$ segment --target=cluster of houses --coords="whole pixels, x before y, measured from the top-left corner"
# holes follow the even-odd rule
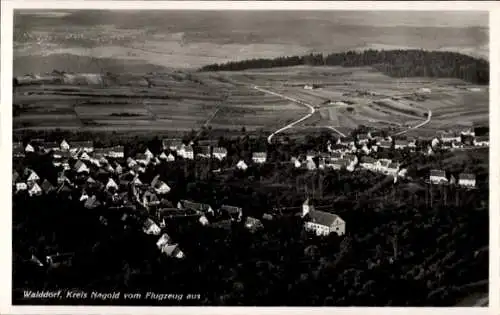
[[[462,173],[458,175],[458,180],[451,174],[448,179],[446,171],[442,170],[437,170],[435,169],[430,171],[429,178],[429,182],[432,184],[442,185],[441,184],[457,185],[464,188],[476,188],[476,175],[469,173]]]

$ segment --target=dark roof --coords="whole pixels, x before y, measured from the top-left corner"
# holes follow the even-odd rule
[[[181,139],[163,139],[162,142],[163,146],[175,146],[182,145],[183,143]]]
[[[309,218],[309,222],[312,222],[326,226],[331,226],[333,223],[338,217],[337,215],[331,213],[315,210],[308,212]]]
[[[369,163],[373,164],[377,162],[376,161],[374,158],[366,156],[363,156],[361,159],[360,163]]]
[[[476,176],[474,174],[466,173],[462,173],[459,175],[459,179],[470,180],[475,180]]]
[[[477,136],[475,137],[476,141],[489,141],[489,136]]]
[[[430,172],[430,176],[439,177],[446,177],[446,174],[444,170],[431,170]]]
[[[45,192],[47,193],[48,192],[52,191],[55,187],[46,179],[42,182],[41,187],[41,189]]]
[[[187,200],[180,200],[181,203],[184,208],[189,209],[200,211],[208,211],[210,207],[210,205],[201,203],[199,203]]]
[[[211,148],[210,146],[206,145],[204,146],[199,146],[196,148],[197,154],[208,155],[210,154]]]
[[[223,147],[216,147],[213,149],[213,153],[226,154],[227,154],[227,149]]]
[[[234,206],[224,205],[223,204],[220,208],[221,210],[226,211],[230,213],[238,213],[243,210],[242,209],[242,208]]]
[[[388,166],[389,169],[395,169],[399,168],[399,165],[398,164],[393,162],[394,163],[390,163]]]

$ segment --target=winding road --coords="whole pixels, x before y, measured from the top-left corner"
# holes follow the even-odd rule
[[[401,135],[406,133],[409,131],[417,129],[427,124],[431,121],[432,116],[432,112],[429,108],[428,112],[427,119],[423,122],[412,127],[402,131],[395,134],[393,135],[396,136]]]
[[[310,111],[309,113],[297,120],[277,130],[268,136],[267,140],[270,145],[272,142],[272,138],[276,135],[311,117],[316,111],[313,105],[307,103],[301,100],[294,98],[272,91],[257,86],[253,86],[253,88],[264,93],[270,94],[296,103],[307,107]],[[333,127],[325,127],[337,132],[340,136],[345,136],[345,135]]]
[[[254,85],[253,88],[259,91],[285,99],[307,107],[310,111],[309,113],[297,120],[275,131],[269,135],[267,139],[269,144],[273,143],[272,142],[272,138],[276,135],[286,130],[307,119],[313,115],[316,111],[314,106],[301,100],[288,96]],[[432,118],[432,110],[428,109],[427,119],[421,123],[402,131],[396,133],[392,136],[398,136],[406,133],[412,130],[420,128],[424,126],[430,122]],[[343,137],[347,136],[341,132],[337,129],[331,126],[323,126],[319,128],[326,128],[331,130]]]

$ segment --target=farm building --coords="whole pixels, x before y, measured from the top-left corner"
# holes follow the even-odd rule
[[[245,170],[249,167],[248,166],[243,160],[240,160],[236,165],[237,168],[241,170]]]
[[[429,179],[431,183],[436,184],[447,183],[448,181],[446,177],[446,174],[444,170],[431,170]]]
[[[440,134],[440,139],[442,143],[448,143],[457,142],[461,142],[461,137],[459,133],[453,132],[445,132]]]
[[[263,226],[262,222],[258,219],[251,217],[247,217],[245,221],[245,228],[246,228],[252,231],[255,231],[259,229],[263,228]]]
[[[474,174],[466,173],[461,173],[459,176],[459,185],[463,187],[471,187],[469,188],[475,187],[476,183],[476,178]]]
[[[161,229],[159,227],[154,221],[149,218],[145,220],[143,228],[143,232],[150,235],[158,235],[161,233]]]
[[[252,161],[255,163],[261,164],[266,162],[267,158],[267,153],[265,152],[254,152],[252,155]]]
[[[66,140],[62,140],[62,142],[60,144],[60,149],[63,151],[68,151],[70,148],[70,146]]]
[[[182,140],[178,139],[163,139],[162,142],[163,150],[177,151],[177,149],[183,145],[183,144]]]
[[[375,159],[371,157],[363,156],[360,161],[360,166],[365,169],[371,170],[375,170],[376,166],[376,161]]]
[[[107,155],[112,158],[123,158],[124,156],[124,147],[122,146],[116,146],[109,148],[107,151]]]
[[[395,162],[391,163],[390,163],[387,168],[387,174],[395,176],[397,176],[398,172],[400,167],[398,163],[393,163]]]
[[[214,213],[212,207],[208,204],[199,203],[187,200],[180,200],[177,205],[178,209],[190,209],[196,211],[202,212],[205,213],[210,212]]]
[[[479,147],[489,146],[489,136],[477,136],[479,137],[475,137],[474,142],[474,146],[481,146]]]
[[[220,160],[223,160],[227,155],[227,149],[222,147],[216,147],[213,150],[212,155],[215,159],[216,158]]]
[[[225,205],[223,205],[220,207],[220,211],[223,213],[227,213],[232,219],[240,222],[243,214],[242,208],[241,207]]]
[[[25,151],[22,142],[14,142],[13,145],[13,157],[24,157],[25,155]]]
[[[307,90],[311,90],[319,88],[319,85],[317,84],[306,84],[305,86],[304,84],[304,89]]]
[[[211,156],[211,147],[207,145],[203,145],[205,146],[200,146],[196,147],[196,156],[204,158],[210,158]]]
[[[93,142],[91,141],[72,141],[71,144],[71,150],[75,152],[85,152],[89,153],[93,152],[94,148]]]
[[[318,235],[323,235],[325,236],[331,233],[336,233],[340,236],[345,235],[345,221],[343,220],[337,215],[331,213],[315,210],[313,206],[309,204],[309,198],[304,202],[303,207],[302,215],[305,220],[304,226],[307,231],[314,231]]]

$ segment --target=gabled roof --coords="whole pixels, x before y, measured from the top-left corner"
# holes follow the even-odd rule
[[[227,154],[227,149],[223,147],[217,147],[213,148],[213,154]]]
[[[187,200],[182,200],[180,201],[183,207],[183,208],[188,209],[197,210],[195,211],[200,211],[204,212],[209,210],[210,208],[211,210],[211,206],[207,204],[199,203]]]
[[[265,152],[253,152],[252,155],[252,157],[257,158],[263,158],[267,157],[267,153]]]
[[[462,173],[459,175],[459,179],[462,180],[475,180],[476,178],[477,177],[473,174],[467,173]]]
[[[361,157],[361,159],[360,163],[367,163],[372,164],[376,163],[376,160],[374,158],[366,156],[362,156],[364,157]]]
[[[205,155],[209,155],[210,153],[211,147],[207,145],[203,146],[199,146],[196,148],[197,154]]]
[[[55,187],[46,179],[42,182],[41,187],[41,189],[46,193],[47,193],[55,189]]]
[[[334,214],[322,211],[316,210],[311,210],[313,211],[309,211],[308,216],[309,214],[309,222],[313,222],[322,225],[327,226],[331,226],[339,216]]]
[[[85,200],[84,207],[89,209],[93,209],[99,206],[100,206],[101,203],[98,201],[96,196],[94,195]]]
[[[446,177],[446,174],[444,170],[431,170],[430,172],[430,176],[437,177]]]

